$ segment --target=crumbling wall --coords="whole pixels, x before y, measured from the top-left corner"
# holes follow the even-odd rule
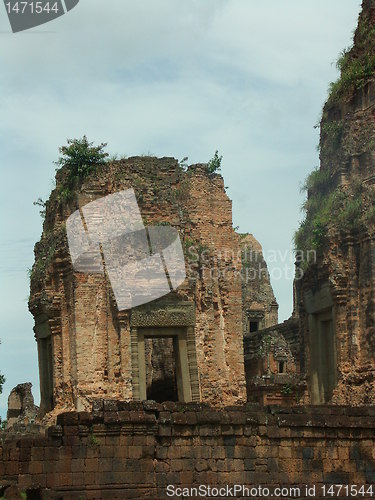
[[[173,158],[136,157],[101,165],[81,182],[77,180],[74,189],[66,194],[66,180],[68,173],[65,167],[56,174],[57,185],[47,204],[42,238],[35,248],[36,261],[32,271],[31,292],[29,306],[36,323],[35,330],[38,343],[43,412],[55,407],[59,409],[89,409],[94,398],[107,397],[130,400],[139,398],[139,364],[137,358],[137,327],[150,324],[150,313],[159,324],[148,325],[154,327],[188,328],[189,366],[193,400],[209,402],[213,404],[234,404],[245,400],[245,387],[243,355],[241,268],[239,239],[232,227],[231,202],[225,193],[222,176],[208,172],[206,165],[193,165],[186,170]],[[185,252],[187,278],[178,290],[148,305],[119,313],[112,290],[106,275],[73,271],[66,240],[65,221],[75,210],[96,199],[129,188],[134,188],[144,225],[169,225],[178,229]],[[144,321],[135,326],[135,314]]]
[[[247,333],[244,338],[245,370],[248,402],[258,402],[263,405],[278,404],[285,406],[292,406],[302,403],[306,398],[306,383],[303,371],[303,358],[304,352],[299,329],[299,323],[296,318],[292,318],[282,323],[255,333]]]
[[[250,495],[256,497],[271,498],[276,487],[300,487],[299,494],[284,493],[284,498],[306,498],[305,486],[315,487],[314,498],[323,498],[323,485],[326,489],[332,485],[367,485],[374,484],[375,464],[373,456],[374,440],[374,408],[324,407],[302,407],[291,409],[270,408],[262,410],[255,404],[218,410],[204,405],[167,403],[162,405],[146,403],[124,403],[112,401],[97,401],[93,413],[65,413],[58,417],[57,425],[49,428],[47,437],[29,439],[5,440],[0,450],[0,472],[2,491],[13,484],[21,491],[41,495],[45,498],[83,499],[124,498],[166,498],[168,485],[188,488],[206,485],[212,488],[241,485],[251,488],[270,488],[270,494]],[[236,498],[249,498],[249,494],[238,493]]]
[[[375,5],[372,0],[363,2],[363,8],[355,35],[353,48],[349,51],[344,51],[338,63],[342,75],[332,86],[329,98],[324,107],[320,128],[320,170],[313,172],[306,182],[308,197],[306,202],[307,216],[296,236],[300,260],[297,269],[298,276],[304,276],[296,281],[296,306],[305,349],[306,371],[309,382],[310,401],[314,403],[334,402],[341,404],[360,404],[373,403],[375,384],[373,332],[375,324],[374,307],[375,302],[374,291],[374,249],[375,221],[374,214],[375,192],[374,176],[375,146],[374,142],[375,130]]]
[[[22,383],[13,388],[8,398],[7,421],[7,428],[11,427],[16,424],[26,425],[34,422],[38,418],[39,408],[34,404],[34,400],[31,389],[33,385],[30,383]]]
[[[262,247],[252,234],[245,233],[240,235],[240,243],[242,258],[242,276],[243,282],[242,286],[243,296],[244,324],[245,333],[253,333],[259,330],[270,327],[278,323],[278,304],[274,295],[267,266],[263,254]]]

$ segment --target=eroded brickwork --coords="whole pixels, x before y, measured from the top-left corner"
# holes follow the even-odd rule
[[[304,353],[299,330],[299,321],[295,318],[291,318],[283,323],[254,333],[246,333],[244,340],[245,370],[248,402],[258,402],[263,405],[276,405],[292,406],[302,403],[306,397],[306,383],[304,371]]]
[[[191,399],[217,405],[242,403],[246,398],[243,357],[242,292],[241,278],[240,239],[232,227],[231,202],[225,193],[222,176],[208,173],[205,165],[193,165],[186,171],[172,158],[135,157],[111,163],[99,168],[72,191],[68,198],[61,196],[67,171],[63,169],[57,174],[57,185],[48,202],[42,238],[35,248],[36,260],[32,273],[30,309],[35,318],[41,375],[42,409],[48,412],[52,407],[63,408],[89,409],[93,399],[104,396],[121,399],[142,399],[144,379],[137,354],[138,328],[182,328],[187,334],[188,376],[191,382]],[[170,225],[178,229],[185,251],[187,279],[178,290],[147,305],[123,312],[117,310],[112,290],[105,275],[91,273],[73,272],[65,235],[65,223],[70,214],[93,200],[129,188],[134,188],[144,225]],[[136,313],[145,317],[146,324],[136,324],[132,319]],[[146,323],[150,313],[154,319],[152,324]]]
[[[310,248],[316,248],[316,256],[304,272],[303,278],[296,281],[296,306],[300,319],[300,328],[305,350],[306,370],[309,383],[309,400],[314,403],[332,402],[342,404],[360,404],[373,403],[375,386],[374,333],[375,322],[374,307],[375,302],[374,221],[375,186],[374,182],[375,88],[374,66],[375,44],[375,5],[372,0],[363,2],[363,8],[355,35],[353,48],[340,59],[341,77],[333,87],[331,95],[324,107],[321,125],[321,167],[308,180],[307,222],[310,226],[304,237]]]
[[[36,420],[40,409],[34,404],[34,400],[31,389],[33,384],[29,383],[25,383],[23,384],[18,384],[11,392],[8,398],[7,423],[8,428],[16,424],[22,423],[27,424]]]
[[[281,485],[301,487],[301,493],[293,497],[304,499],[305,484],[316,486],[315,498],[321,498],[321,485],[342,484],[370,485],[375,482],[374,427],[374,408],[324,407],[310,407],[290,409],[270,408],[262,411],[256,404],[245,407],[231,407],[218,411],[203,405],[187,404],[124,403],[113,401],[98,402],[91,413],[67,413],[59,415],[57,424],[48,430],[48,437],[5,441],[0,449],[0,473],[3,489],[12,484],[17,485],[20,491],[38,492],[46,498],[82,499],[127,498],[166,498],[166,486],[196,487],[201,484],[213,487],[238,484],[273,488]]]
[[[243,293],[244,325],[245,333],[253,333],[259,330],[270,327],[278,323],[278,305],[270,282],[270,278],[266,262],[263,256],[262,247],[252,234],[241,234],[240,247],[241,245],[242,259]]]

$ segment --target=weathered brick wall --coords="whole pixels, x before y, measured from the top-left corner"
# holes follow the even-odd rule
[[[262,338],[265,336],[270,335],[274,332],[280,333],[285,339],[290,349],[295,361],[296,371],[299,371],[301,362],[301,341],[299,333],[299,325],[298,320],[292,318],[281,323],[255,333],[245,335],[244,340],[245,367],[250,360],[258,356]]]
[[[250,327],[250,322],[256,321],[259,330],[270,327],[278,324],[278,304],[271,285],[267,264],[264,258],[261,244],[255,238],[252,234],[242,233],[240,243],[242,254],[242,276],[243,306],[245,318],[244,329],[246,334],[252,331]]]
[[[194,399],[217,405],[240,404],[246,401],[243,355],[243,341],[240,239],[232,227],[232,207],[220,175],[208,173],[204,165],[192,165],[186,172],[174,158],[135,157],[110,163],[100,168],[75,187],[68,200],[61,199],[61,192],[67,172],[62,169],[57,175],[57,186],[47,203],[42,239],[35,247],[36,258],[31,281],[30,309],[38,325],[36,329],[38,344],[50,338],[52,357],[52,374],[46,373],[42,365],[41,373],[53,387],[53,403],[56,408],[83,410],[90,409],[92,398],[137,399],[134,386],[136,364],[131,337],[131,311],[118,312],[110,284],[106,276],[73,271],[65,234],[64,223],[75,210],[96,199],[130,188],[134,189],[143,220],[145,225],[169,224],[179,231],[185,253],[187,278],[178,290],[153,303],[164,309],[174,309],[189,302],[195,313],[194,330],[198,394]],[[48,392],[48,382],[42,381],[42,408],[49,410],[43,391]]]
[[[375,58],[375,5],[373,0],[364,0],[354,39],[354,47],[341,59],[342,77],[332,88],[332,92],[324,107],[320,127],[320,171],[315,182],[310,178],[309,197],[307,215],[314,213],[314,201],[320,205],[319,194],[325,200],[342,195],[349,205],[327,222],[327,217],[316,218],[312,230],[321,235],[317,238],[317,259],[306,269],[303,279],[296,281],[296,304],[301,321],[300,330],[304,345],[305,368],[309,383],[310,402],[330,402],[340,404],[373,404],[375,383],[374,368],[374,282],[375,272],[374,249],[374,219],[373,215],[375,195],[374,172],[375,149],[373,140],[375,131],[375,73],[373,64],[359,77],[348,83],[348,74],[356,67],[364,67],[368,58]],[[331,346],[318,347],[327,335],[321,334],[327,320],[331,321],[334,338]],[[330,212],[335,213],[340,205],[333,202]],[[352,207],[357,205],[357,213]],[[330,319],[326,314],[329,309]]]
[[[318,491],[321,484],[370,484],[375,482],[375,454],[374,449],[375,407],[352,408],[335,406],[303,407],[288,409],[269,407],[261,411],[257,405],[230,407],[220,411],[204,405],[173,403],[126,403],[107,401],[97,403],[92,413],[66,413],[59,416],[57,425],[48,429],[48,436],[33,439],[5,436],[0,449],[0,471],[1,485],[17,484],[21,491],[44,491],[44,498],[82,499],[127,498],[166,498],[166,485],[184,486],[241,484],[270,486],[289,485],[302,486],[315,484]]]
[[[249,402],[258,402],[265,405],[281,404],[291,406],[301,402],[307,399],[305,374],[303,372],[303,345],[299,330],[299,321],[294,317],[282,323],[255,333],[247,333],[244,338],[245,370],[246,375],[247,397]],[[280,359],[283,364],[282,371],[280,371]]]

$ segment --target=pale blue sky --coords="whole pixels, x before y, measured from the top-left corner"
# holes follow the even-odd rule
[[[297,0],[184,0],[82,0],[71,12],[48,24],[23,33],[11,34],[5,11],[0,9],[0,163],[1,167],[0,328],[0,370],[8,378],[0,402],[0,414],[4,416],[9,392],[18,382],[33,382],[35,398],[39,401],[37,361],[32,318],[27,309],[28,283],[27,270],[33,263],[33,245],[41,236],[41,219],[33,201],[39,197],[48,198],[59,148],[67,139],[87,135],[90,140],[107,143],[110,153],[140,154],[150,152],[158,156],[189,157],[190,162],[208,161],[217,148],[223,156],[222,171],[233,206],[234,226],[239,225],[242,232],[252,232],[261,243],[268,258],[274,288],[280,307],[280,321],[291,315],[293,259],[290,253],[293,233],[302,217],[300,185],[309,171],[318,165],[318,131],[313,128],[319,118],[329,83],[338,76],[334,63],[341,50],[350,44],[360,8],[359,0],[316,0],[312,2]],[[280,252],[278,262],[271,262],[275,252]],[[286,266],[282,279],[278,269]]]

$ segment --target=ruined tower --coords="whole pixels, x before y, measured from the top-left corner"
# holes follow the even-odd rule
[[[375,308],[375,169],[375,1],[364,0],[352,49],[342,52],[338,65],[341,73],[338,81],[332,84],[329,98],[324,107],[320,128],[320,169],[312,173],[306,181],[308,196],[306,204],[306,217],[296,235],[296,245],[305,257],[297,269],[304,272],[303,278],[296,281],[296,306],[299,317],[305,362],[304,370],[308,379],[308,400],[313,403],[361,404],[374,402]],[[306,258],[311,249],[316,250],[316,258]]]
[[[222,176],[208,171],[206,165],[194,165],[184,169],[174,158],[136,157],[102,164],[67,192],[67,167],[63,167],[56,175],[56,187],[47,203],[42,238],[35,248],[35,262],[32,272],[29,308],[35,319],[35,333],[38,344],[41,390],[41,404],[44,411],[59,408],[90,409],[93,399],[100,398],[131,400],[155,399],[205,402],[215,405],[237,404],[246,401],[243,353],[243,327],[240,236],[233,231],[231,202],[225,193]],[[186,278],[181,286],[157,299],[127,310],[118,309],[108,273],[82,272],[73,267],[67,239],[67,222],[73,213],[84,214],[86,206],[94,201],[133,188],[144,226],[149,227],[169,226],[178,230],[185,257]]]
[[[267,265],[263,256],[263,252],[262,247],[252,234],[241,234],[240,246],[242,251],[242,277],[244,320],[244,329],[245,333],[254,333],[262,329],[270,327],[278,323],[278,304],[272,288],[268,271]]]

